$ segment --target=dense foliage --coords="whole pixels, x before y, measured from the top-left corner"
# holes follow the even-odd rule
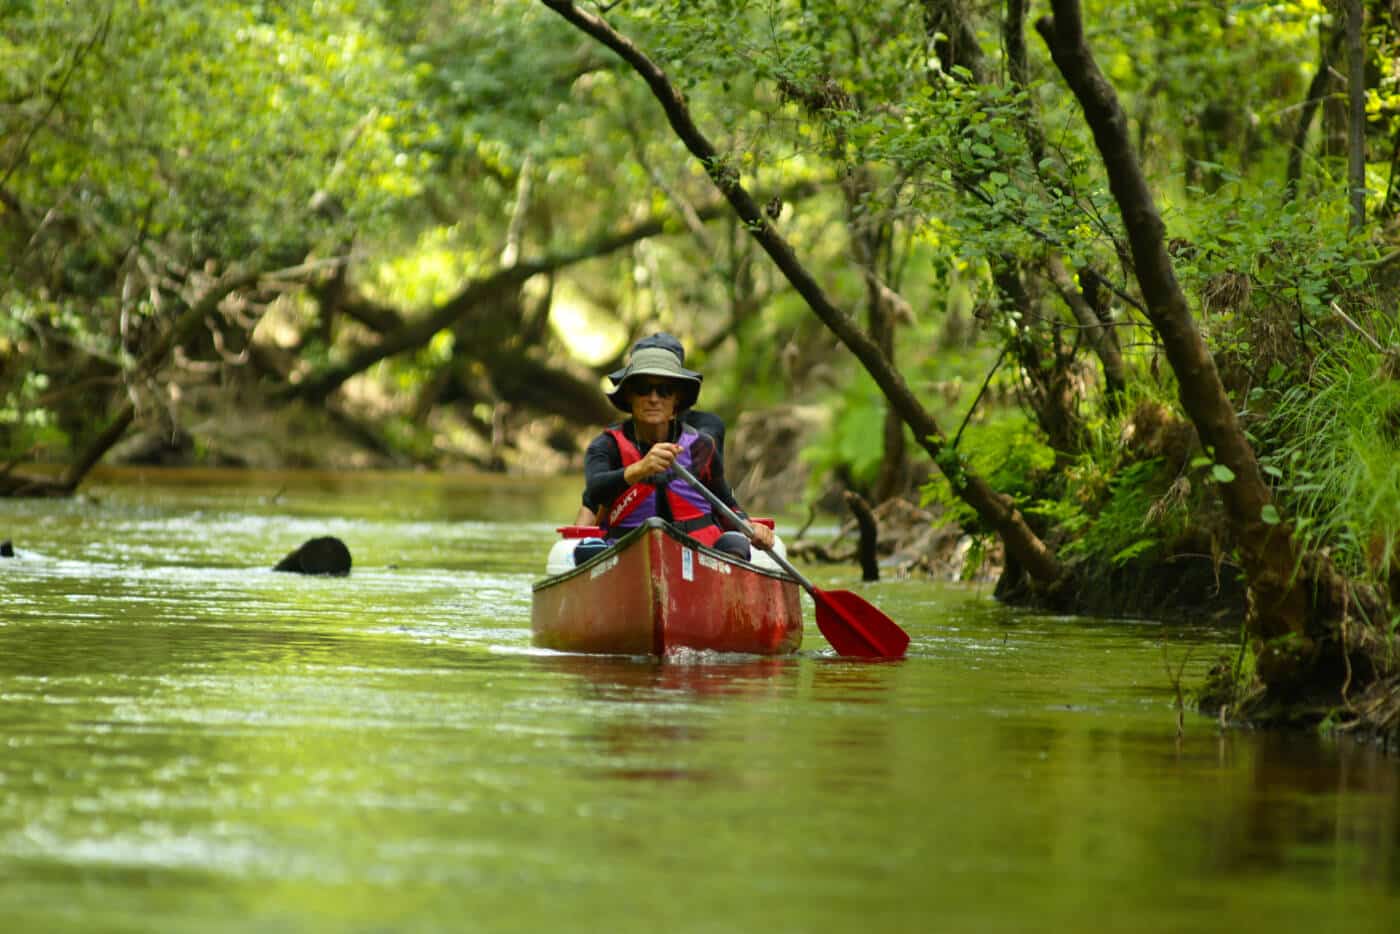
[[[1113,568],[1206,553],[1228,570],[1242,527],[1218,495],[1243,479],[1199,433],[1178,392],[1208,375],[1175,371],[1138,270],[1121,192],[1110,190],[1102,148],[1034,25],[1051,5],[950,0],[626,0],[608,5],[500,0],[291,0],[269,3],[116,0],[97,6],[33,0],[0,6],[0,453],[8,493],[31,490],[14,465],[38,458],[85,465],[125,436],[125,455],[256,463],[249,433],[333,423],[384,458],[540,470],[576,464],[580,440],[611,415],[598,383],[636,335],[660,327],[682,334],[707,379],[704,404],[726,416],[813,402],[827,413],[802,439],[815,497],[833,481],[879,500],[916,491],[978,535],[1006,534],[985,505],[1005,495],[1062,563]],[[1125,114],[1130,139],[1165,227],[1170,263],[1271,493],[1252,515],[1398,601],[1400,402],[1396,391],[1400,89],[1393,5],[1305,3],[1085,3],[1086,40]],[[891,375],[857,364],[767,255],[778,237],[912,391],[933,435],[888,401]],[[634,68],[556,14],[577,7],[602,19],[658,66],[716,154],[697,161]],[[742,220],[715,188],[738,184],[765,208]],[[285,444],[282,461],[317,456]]]

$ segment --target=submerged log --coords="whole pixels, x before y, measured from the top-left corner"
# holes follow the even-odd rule
[[[310,539],[280,561],[272,570],[313,575],[346,576],[350,572],[352,560],[348,547],[338,538],[327,536]]]

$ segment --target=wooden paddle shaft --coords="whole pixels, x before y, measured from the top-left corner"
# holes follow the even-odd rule
[[[707,487],[699,481],[681,464],[673,463],[671,469],[675,470],[679,476],[700,492],[717,512],[729,523],[735,526],[753,542],[754,534],[752,526],[738,515]],[[787,573],[795,579],[811,594],[815,597],[816,587],[791,565],[786,558],[773,549],[765,548],[770,557]]]

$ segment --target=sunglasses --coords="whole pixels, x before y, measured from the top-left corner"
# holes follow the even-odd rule
[[[646,382],[633,382],[629,387],[629,391],[637,397],[643,397],[654,394],[663,399],[669,399],[676,395],[678,388],[674,383],[662,381],[648,381]]]

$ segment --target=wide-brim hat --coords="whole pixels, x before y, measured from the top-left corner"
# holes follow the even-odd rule
[[[626,367],[616,375],[617,387],[607,395],[610,402],[617,408],[630,414],[631,410],[625,397],[626,382],[632,377],[645,375],[663,377],[680,381],[677,411],[692,407],[698,398],[703,377],[700,373],[684,368],[676,354],[658,347],[644,347],[633,352]]]
[[[685,351],[682,342],[672,334],[665,332],[658,332],[635,341],[631,349],[631,354],[648,347],[658,347],[675,355],[683,367],[685,362]],[[621,384],[627,369],[623,367],[610,373],[608,377],[615,386]]]

